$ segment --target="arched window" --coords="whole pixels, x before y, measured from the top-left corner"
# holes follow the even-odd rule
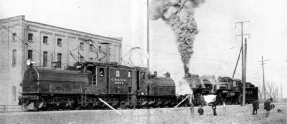
[[[62,40],[63,39],[59,38],[57,40],[57,46],[61,47],[62,45]]]
[[[99,46],[99,53],[101,53],[102,49],[101,51],[101,46]]]
[[[61,64],[62,55],[63,54],[59,53],[57,55],[57,68],[61,68],[62,62]]]
[[[80,58],[80,62],[84,62],[84,57],[82,55]]]
[[[80,44],[80,50],[84,51],[84,43],[82,41]]]
[[[31,42],[33,41],[33,35],[34,34],[30,33],[28,35],[28,41]]]
[[[43,67],[47,67],[48,53],[49,52],[45,51],[43,53]]]
[[[93,52],[93,44],[90,44],[90,52]]]
[[[93,58],[90,58],[90,62],[94,61],[93,60]]]
[[[14,41],[15,43],[16,39],[17,34],[15,33],[13,33],[12,40],[13,41]]]
[[[28,59],[31,59],[32,61],[33,57],[33,50],[28,50]]]
[[[16,53],[17,55],[16,51],[17,52],[15,48],[12,52],[12,66],[16,66],[16,55],[17,57]]]

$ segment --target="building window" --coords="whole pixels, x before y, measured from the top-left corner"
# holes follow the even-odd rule
[[[80,50],[84,51],[84,43],[82,41],[80,44]]]
[[[62,45],[62,40],[63,39],[59,38],[57,40],[57,46],[61,47]]]
[[[33,41],[33,35],[34,34],[30,33],[28,35],[28,41],[31,42]]]
[[[28,59],[31,59],[32,61],[33,57],[33,50],[28,50]]]
[[[45,36],[43,38],[43,44],[48,44],[48,38],[49,37]]]
[[[59,53],[57,55],[57,68],[61,68],[62,63],[61,65],[61,63],[62,55],[63,54]]]
[[[80,62],[84,62],[84,57],[82,56],[80,56]]]
[[[48,53],[49,52],[45,51],[43,53],[43,67],[47,67]]]
[[[116,77],[120,77],[120,71],[118,70],[116,70]]]
[[[16,66],[16,55],[17,57],[16,53],[17,55],[15,48],[12,52],[12,66]]]
[[[99,46],[99,53],[101,53],[102,49],[101,51],[101,46]]]
[[[16,95],[17,97],[16,90],[16,86],[12,86],[12,100],[15,101],[16,101]]]
[[[93,50],[93,46],[94,45],[90,44],[90,52],[91,52],[95,51]]]
[[[15,43],[16,39],[16,35],[18,34],[14,33],[13,32],[12,41],[14,41]]]
[[[90,58],[90,62],[93,62],[93,58]]]

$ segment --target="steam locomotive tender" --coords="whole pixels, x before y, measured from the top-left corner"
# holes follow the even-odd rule
[[[146,68],[136,67],[131,67],[120,65],[113,63],[96,63],[86,62],[84,63],[79,63],[74,66],[72,66],[65,70],[48,69],[42,68],[37,68],[30,65],[28,69],[25,71],[22,84],[22,95],[19,100],[19,102],[26,110],[42,110],[87,109],[106,109],[107,107],[104,103],[99,100],[99,98],[105,101],[114,108],[132,108],[131,99],[131,95],[136,95],[137,99],[137,103],[136,104],[137,108],[152,107],[170,107],[176,105],[175,84],[168,74],[166,77],[157,77],[156,74],[152,76],[149,76]]]

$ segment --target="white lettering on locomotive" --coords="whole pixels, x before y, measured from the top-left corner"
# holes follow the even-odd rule
[[[111,81],[114,81],[116,85],[123,85],[125,81],[128,81],[125,79],[115,78],[111,78]]]

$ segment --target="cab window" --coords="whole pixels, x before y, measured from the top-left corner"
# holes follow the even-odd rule
[[[116,70],[116,77],[120,77],[120,71],[118,70]]]
[[[145,79],[145,73],[143,72],[141,72],[141,79]]]
[[[131,72],[129,70],[128,74],[128,78],[132,77],[131,76]]]
[[[99,73],[100,71],[100,76],[104,76],[104,68],[100,68]]]

